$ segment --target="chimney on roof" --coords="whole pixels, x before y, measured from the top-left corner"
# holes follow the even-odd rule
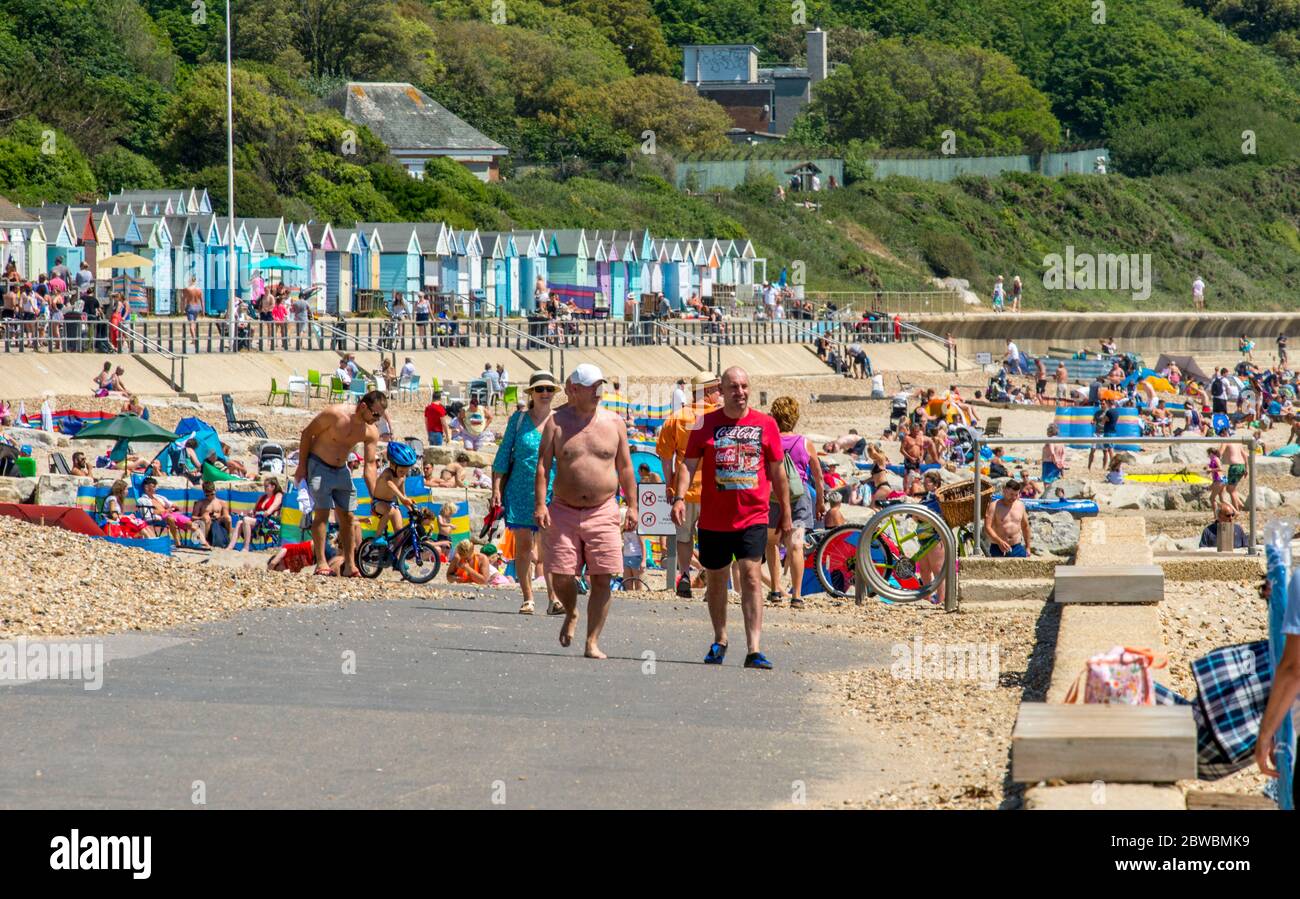
[[[824,80],[827,75],[827,35],[819,26],[806,33],[807,41],[807,64],[810,85],[814,85]]]

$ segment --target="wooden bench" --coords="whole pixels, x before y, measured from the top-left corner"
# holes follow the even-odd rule
[[[1171,783],[1178,780],[1195,779],[1197,773],[1196,728],[1190,706],[1070,705],[1045,703],[1022,703],[1012,735],[1012,780],[1023,784],[1051,780],[1082,782]]]

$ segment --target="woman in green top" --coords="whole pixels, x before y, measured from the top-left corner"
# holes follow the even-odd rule
[[[551,414],[552,403],[559,386],[550,373],[544,370],[533,373],[526,391],[529,395],[528,410],[513,413],[507,425],[493,463],[492,507],[503,506],[505,525],[514,534],[516,575],[523,597],[520,614],[534,614],[531,565],[541,573],[540,544],[535,538],[537,527],[534,517],[534,485],[543,427]],[[554,599],[547,575],[548,593],[551,599],[547,614],[563,614],[563,606]]]

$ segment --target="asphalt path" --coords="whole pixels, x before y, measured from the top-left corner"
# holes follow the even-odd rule
[[[731,606],[733,651],[720,668],[701,663],[711,637],[704,603],[616,600],[601,646],[611,658],[600,662],[581,657],[583,621],[572,649],[558,645],[559,618],[518,616],[516,595],[486,591],[480,598],[416,599],[265,610],[171,634],[107,636],[102,688],[88,691],[81,680],[0,681],[0,714],[7,744],[0,758],[0,808],[757,808],[837,805],[855,792],[890,786],[873,758],[890,744],[865,728],[851,733],[827,708],[824,694],[809,673],[889,663],[889,647],[783,626],[797,612],[769,611],[763,649],[777,667],[770,672],[745,670],[739,607]]]

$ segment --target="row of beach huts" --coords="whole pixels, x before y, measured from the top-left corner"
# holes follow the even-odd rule
[[[360,222],[346,228],[324,223],[236,217],[234,239],[238,294],[247,300],[255,276],[300,289],[319,288],[313,295],[319,312],[330,314],[372,311],[398,292],[409,298],[422,291],[459,299],[462,308],[475,298],[511,316],[533,310],[537,278],[545,279],[548,289],[585,308],[603,308],[621,318],[626,296],[662,292],[678,308],[693,294],[749,297],[766,278],[766,264],[747,239],[655,237],[647,229],[610,231],[585,229],[488,231],[454,229],[441,222],[403,223]],[[16,206],[0,199],[0,260],[15,262],[21,277],[34,279],[61,259],[75,273],[84,259],[102,283],[134,276],[134,304],[141,312],[174,313],[180,291],[192,280],[203,292],[207,312],[218,316],[226,310],[230,229],[228,217],[215,215],[206,189],[121,192],[93,205]],[[124,250],[147,258],[154,264],[131,272],[105,269],[97,263]],[[271,258],[298,266],[287,270],[260,269]]]

